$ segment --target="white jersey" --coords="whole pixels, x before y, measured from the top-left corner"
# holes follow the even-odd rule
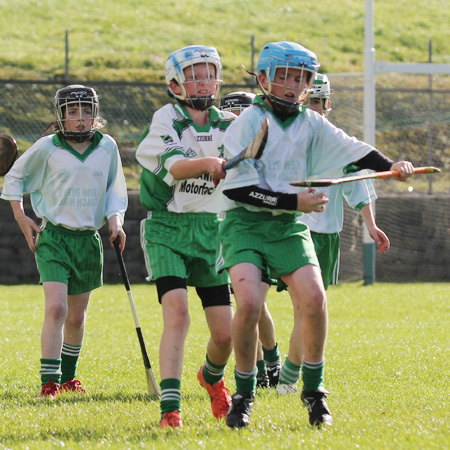
[[[261,96],[257,96],[253,105],[245,109],[228,129],[225,135],[224,148],[226,158],[231,159],[246,147],[254,138],[265,118],[269,118],[269,129],[268,138],[261,160],[246,159],[234,168],[228,171],[224,186],[224,190],[253,185],[276,192],[291,193],[298,193],[300,188],[290,185],[291,182],[316,178],[333,178],[343,176],[343,167],[362,158],[376,148],[350,136],[317,113],[304,106],[299,114],[282,122],[273,113],[271,108],[267,106]],[[257,212],[261,208],[233,201],[227,210],[241,206]],[[271,210],[273,214],[279,214],[286,211]]]
[[[112,215],[119,215],[122,221],[127,207],[127,190],[120,157],[116,143],[110,136],[95,132],[92,146],[81,155],[71,148],[56,135],[46,136],[35,142],[15,163],[6,176],[1,198],[8,200],[22,200],[24,193],[30,193],[31,203],[36,216],[55,225],[60,225],[70,229],[83,230],[93,229],[98,230]]]
[[[302,215],[299,220],[307,225],[311,231],[318,233],[337,233],[342,232],[344,217],[343,199],[345,199],[349,206],[358,211],[368,204],[376,200],[377,197],[374,189],[373,184],[370,180],[360,180],[360,181],[320,188],[320,192],[325,192],[330,202],[326,204],[325,211],[320,213],[314,212]]]
[[[227,111],[220,111],[213,106],[209,111],[209,122],[204,126],[200,126],[194,122],[186,109],[179,104],[168,104],[154,113],[152,121],[136,151],[136,157],[143,169],[141,176],[141,202],[148,211],[163,210],[178,213],[193,212],[218,213],[223,210],[226,200],[222,193],[223,181],[216,187],[210,174],[204,174],[198,177],[185,180],[176,180],[169,171],[175,162],[188,158],[215,157],[223,156],[222,145],[225,131],[237,116]]]

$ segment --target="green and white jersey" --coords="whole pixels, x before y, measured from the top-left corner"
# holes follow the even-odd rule
[[[349,135],[318,114],[305,107],[301,108],[297,114],[283,122],[273,114],[272,108],[266,105],[263,99],[258,94],[252,106],[246,108],[228,129],[225,135],[224,144],[225,158],[230,159],[239,153],[253,140],[264,119],[269,118],[269,128],[268,139],[262,157],[258,160],[247,159],[234,168],[228,171],[225,179],[224,190],[253,185],[276,192],[299,193],[299,187],[290,186],[290,182],[318,178],[331,178],[343,176],[343,167],[360,159],[372,151],[374,147]],[[231,209],[242,206],[250,210],[257,211],[261,209],[251,205],[233,202],[227,209]],[[274,215],[286,212],[279,210],[271,210]]]
[[[325,192],[330,201],[326,204],[324,212],[318,213],[314,212],[302,215],[299,220],[307,225],[311,231],[318,233],[325,233],[329,234],[342,232],[344,216],[343,199],[345,198],[349,206],[358,211],[368,204],[376,200],[377,197],[374,189],[373,184],[370,180],[360,180],[362,181],[346,183],[339,185],[318,188],[321,192]]]
[[[76,230],[100,229],[110,216],[119,215],[123,219],[128,204],[127,189],[118,148],[114,138],[95,131],[91,145],[83,154],[77,152],[62,138],[57,135],[46,136],[35,142],[15,163],[6,176],[1,198],[8,200],[22,200],[24,193],[30,193],[31,203],[36,216],[53,224]]]
[[[224,209],[226,199],[222,192],[223,181],[217,187],[208,173],[192,179],[182,180],[175,180],[169,171],[175,162],[186,158],[217,157],[223,156],[222,144],[225,132],[236,116],[228,111],[220,111],[213,106],[209,111],[209,123],[205,126],[200,126],[194,122],[186,109],[180,104],[168,104],[154,113],[151,124],[145,132],[136,152],[136,158],[142,167],[140,196],[141,202],[145,209],[149,211],[160,211],[165,210],[176,213],[193,212],[218,213]]]

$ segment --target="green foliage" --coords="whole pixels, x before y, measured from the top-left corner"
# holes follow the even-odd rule
[[[257,54],[265,42],[281,40],[298,41],[316,52],[325,72],[362,72],[364,45],[364,1],[347,0],[338,4],[332,0],[324,0],[318,4],[288,0],[281,3],[268,0],[230,0],[224,3],[193,0],[183,2],[152,0],[123,0],[119,2],[79,0],[75,3],[66,3],[55,0],[19,0],[12,2],[1,0],[0,33],[0,78],[16,78],[61,80],[64,75],[65,45],[65,32],[69,32],[70,72],[72,79],[110,79],[160,81],[164,74],[163,67],[168,53],[182,46],[201,43],[216,46],[223,59],[227,81],[240,83],[245,73],[239,64],[251,65],[250,37],[254,35]],[[450,41],[446,39],[450,17],[448,2],[441,0],[416,0],[396,2],[378,0],[374,2],[375,43],[378,60],[401,61],[427,61],[428,40],[434,42],[434,61],[443,63],[450,61]]]
[[[0,446],[11,449],[88,448],[117,449],[248,449],[253,448],[276,449],[345,449],[350,448],[381,449],[446,448],[450,439],[448,424],[448,367],[450,363],[450,348],[448,284],[378,284],[364,287],[357,282],[331,287],[328,293],[330,325],[326,357],[326,386],[332,393],[328,399],[334,418],[334,426],[320,431],[309,428],[306,414],[297,396],[279,397],[272,389],[258,393],[250,427],[244,430],[231,430],[212,416],[207,395],[196,380],[196,372],[204,359],[208,332],[201,306],[194,290],[190,290],[191,327],[187,338],[182,386],[182,412],[185,426],[178,430],[159,430],[159,403],[148,397],[142,360],[126,293],[122,285],[110,285],[94,291],[89,309],[86,336],[79,366],[79,377],[90,394],[84,397],[62,393],[54,403],[35,399],[39,389],[39,337],[44,305],[42,288],[37,286],[0,286],[0,307],[2,311],[2,363],[0,367]],[[132,289],[141,326],[155,374],[159,380],[158,348],[162,327],[161,311],[154,286],[136,284]],[[270,290],[268,304],[275,321],[278,339],[283,358],[287,351],[292,322],[292,307],[287,293],[279,294]],[[234,357],[227,367],[227,384],[232,392],[235,388],[233,376]]]

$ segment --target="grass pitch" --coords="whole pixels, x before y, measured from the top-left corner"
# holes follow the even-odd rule
[[[306,412],[297,396],[279,397],[272,389],[258,392],[249,429],[232,430],[212,417],[208,396],[196,381],[196,373],[204,358],[208,334],[200,303],[194,291],[190,291],[191,326],[186,345],[182,389],[183,428],[178,430],[159,430],[159,402],[148,397],[142,358],[124,285],[109,285],[94,291],[88,315],[87,329],[78,375],[89,393],[86,397],[63,393],[53,402],[36,400],[39,385],[40,332],[42,324],[44,299],[41,286],[0,286],[1,329],[0,402],[0,448],[15,449],[87,449],[252,449],[388,449],[447,448],[450,441],[449,418],[449,397],[450,333],[448,325],[450,284],[379,284],[364,287],[358,282],[331,287],[328,293],[330,323],[326,357],[326,386],[332,393],[327,400],[334,417],[334,426],[315,431],[309,426]],[[132,289],[144,337],[156,376],[159,381],[158,347],[162,326],[161,313],[154,286],[134,285]],[[275,321],[282,356],[286,355],[292,322],[292,307],[288,295],[270,290],[268,304]],[[227,385],[234,392],[233,358],[227,368]]]

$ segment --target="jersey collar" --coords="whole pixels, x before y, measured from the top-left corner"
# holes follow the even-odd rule
[[[263,108],[271,114],[280,125],[283,128],[288,128],[297,118],[301,114],[305,111],[308,107],[304,105],[301,105],[296,113],[290,117],[283,121],[280,119],[272,107],[269,106],[264,100],[265,96],[259,93],[255,98],[253,104]]]
[[[80,160],[85,161],[89,155],[93,152],[103,138],[103,134],[99,131],[95,131],[91,139],[91,142],[89,146],[83,154],[81,154],[72,148],[68,142],[63,136],[59,134],[55,134],[53,137],[53,144],[57,146],[63,147]]]
[[[214,106],[208,109],[209,115],[209,122],[205,126],[201,126],[196,123],[192,118],[186,108],[180,103],[176,103],[174,106],[175,110],[182,116],[184,120],[190,123],[197,132],[207,132],[211,129],[211,124],[220,121],[220,111]]]

